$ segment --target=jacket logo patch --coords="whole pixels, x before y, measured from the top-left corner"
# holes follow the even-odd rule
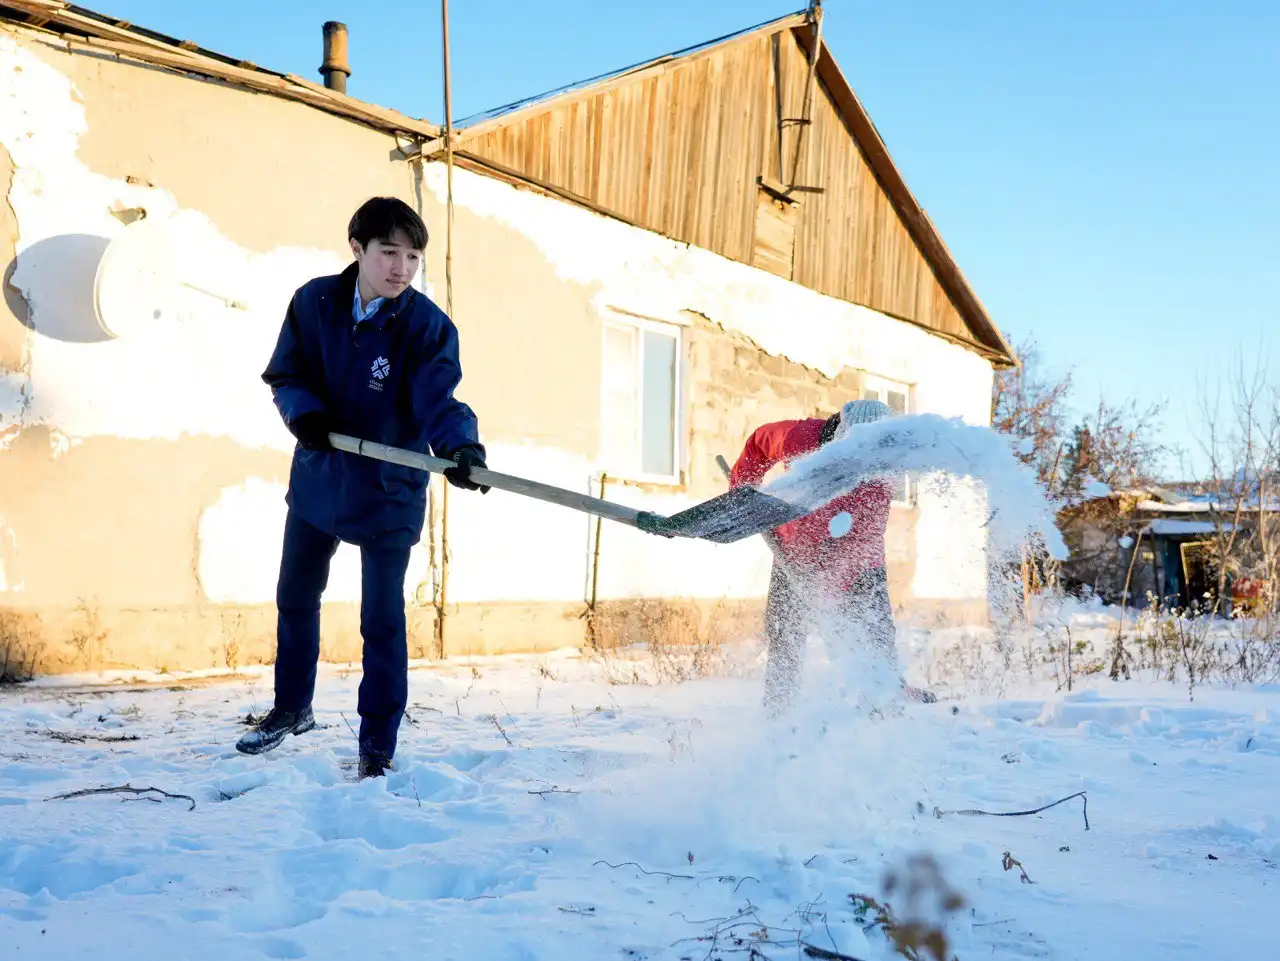
[[[389,375],[390,371],[390,366],[389,362],[385,357],[379,356],[373,363],[371,368],[372,377],[368,384],[369,388],[376,391],[382,391],[384,387],[383,382]]]

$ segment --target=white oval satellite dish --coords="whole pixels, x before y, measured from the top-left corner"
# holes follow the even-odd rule
[[[177,242],[164,219],[145,218],[130,225],[109,245],[98,266],[94,284],[94,306],[99,321],[108,332],[117,338],[136,337],[173,319],[175,294],[179,283]]]

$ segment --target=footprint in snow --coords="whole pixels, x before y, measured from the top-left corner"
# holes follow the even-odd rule
[[[268,937],[257,943],[257,947],[268,957],[274,959],[283,959],[287,961],[305,958],[307,954],[305,947],[297,942],[282,938]]]

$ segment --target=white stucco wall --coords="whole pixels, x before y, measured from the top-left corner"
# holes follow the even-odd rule
[[[566,203],[466,171],[454,170],[454,205],[504,224],[528,237],[567,282],[600,287],[596,302],[602,316],[610,307],[678,323],[683,311],[694,311],[750,338],[765,350],[834,376],[848,367],[912,385],[915,410],[959,417],[972,424],[988,424],[993,367],[979,355],[877,311],[832,298],[700,248],[673,241]],[[706,597],[759,595],[767,582],[768,553],[757,541],[735,546],[663,542],[608,525],[600,579],[602,598],[673,592]],[[980,527],[986,516],[984,497],[974,489],[940,496],[924,483],[918,499],[917,558],[912,594],[925,599],[984,598],[986,587],[984,540]],[[690,506],[686,498],[642,497],[631,492],[619,495],[635,505],[662,512]],[[425,182],[443,203],[446,175],[441,164],[431,164]],[[461,542],[454,555],[459,569],[480,561],[479,546]],[[569,537],[559,562],[567,564],[580,546]],[[484,507],[460,500],[460,516]]]
[[[193,433],[228,437],[247,447],[288,451],[293,446],[259,377],[292,290],[312,276],[339,271],[345,262],[330,249],[286,247],[259,254],[237,247],[199,210],[182,209],[169,192],[99,175],[77,158],[78,141],[86,129],[85,111],[71,81],[6,34],[0,33],[0,141],[13,159],[15,174],[8,200],[17,218],[19,266],[11,281],[26,297],[37,329],[93,316],[93,291],[66,287],[58,258],[40,256],[41,242],[74,234],[87,239],[78,250],[98,250],[130,231],[111,211],[142,206],[173,247],[166,276],[106,288],[116,334],[84,343],[32,333],[25,371],[0,377],[0,446],[21,427],[47,425],[69,446],[96,435],[172,441]],[[763,349],[834,376],[846,366],[912,384],[915,409],[987,423],[992,371],[983,358],[903,322],[823,295],[716,255],[466,171],[455,171],[455,204],[527,237],[567,283],[597,286],[599,309],[613,307],[675,321],[688,309],[755,340]],[[587,583],[591,524],[580,514],[495,491],[485,497],[461,492],[451,495],[451,599],[460,602],[494,600],[581,600]],[[764,589],[769,554],[758,541],[729,546],[662,540],[606,523],[599,595],[755,596]],[[205,595],[217,602],[264,602],[273,599],[284,510],[282,485],[253,478],[227,489],[199,520],[198,578]],[[925,491],[921,495],[915,594],[926,599],[984,596],[980,497],[958,511]],[[576,490],[589,491],[598,465],[578,454],[536,445],[489,444],[493,467]],[[329,600],[359,596],[358,554],[344,545],[330,578]],[[21,590],[21,547],[0,528],[0,593]],[[667,513],[690,505],[681,495],[644,494],[632,487],[615,496],[635,506]],[[428,577],[428,558],[420,546],[410,568],[406,594]],[[243,310],[169,281],[175,276],[243,303]],[[426,168],[426,185],[443,201],[444,169],[435,163]]]

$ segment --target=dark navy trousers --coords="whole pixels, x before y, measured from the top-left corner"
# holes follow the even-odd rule
[[[363,674],[358,693],[358,710],[361,720],[359,738],[361,750],[393,758],[400,724],[408,700],[407,646],[404,586],[410,551],[409,544],[374,544],[361,546],[362,577],[360,626],[363,643]],[[279,710],[298,711],[311,705],[316,682],[320,643],[320,601],[340,539],[316,528],[290,511],[286,521],[277,595],[277,654],[275,666],[275,705]]]

